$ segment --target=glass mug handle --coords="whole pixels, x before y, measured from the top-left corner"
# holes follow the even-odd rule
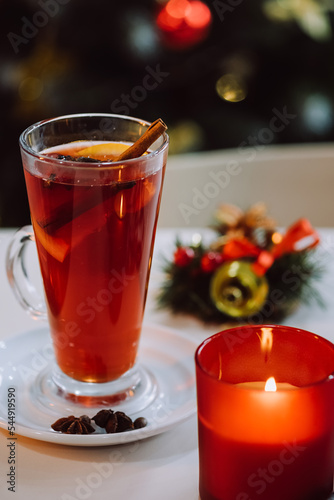
[[[16,298],[22,307],[35,319],[43,319],[47,320],[47,315],[45,302],[29,278],[27,270],[27,248],[31,243],[35,243],[35,239],[32,226],[24,226],[14,234],[7,250],[6,259],[6,268],[8,280]]]

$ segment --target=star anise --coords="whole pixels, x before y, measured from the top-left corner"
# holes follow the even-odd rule
[[[101,410],[92,418],[98,426],[105,429],[107,433],[117,433],[132,430],[134,429],[134,425],[132,419],[127,415],[123,412],[118,411],[114,412],[115,411],[108,409],[110,410]]]
[[[51,425],[53,430],[68,434],[90,434],[96,431],[91,424],[91,419],[87,415],[83,415],[80,417],[76,417],[72,415],[71,416],[65,417],[59,419]]]

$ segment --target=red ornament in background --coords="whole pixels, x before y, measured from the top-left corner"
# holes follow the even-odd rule
[[[211,12],[207,5],[199,0],[169,0],[160,11],[156,20],[157,25],[161,32],[166,45],[176,49],[186,49],[204,40],[207,36],[212,19]]]
[[[222,254],[217,252],[212,251],[208,251],[205,255],[204,254],[201,260],[201,269],[203,272],[210,273],[214,271],[222,264],[224,259],[223,258]]]
[[[179,267],[185,267],[191,263],[195,255],[195,253],[193,249],[188,247],[178,247],[174,253],[174,263]]]

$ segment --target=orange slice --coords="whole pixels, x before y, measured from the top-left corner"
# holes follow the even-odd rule
[[[143,193],[141,199],[141,206],[145,206],[153,197],[156,191],[156,188],[153,182],[152,182],[147,179],[145,180],[144,181],[144,186]]]
[[[83,149],[76,152],[76,156],[88,157],[99,160],[113,160],[129,147],[127,144],[117,143],[103,143],[99,144],[95,144],[89,147]]]
[[[63,262],[68,253],[80,244],[86,238],[92,234],[100,230],[105,226],[107,219],[105,212],[107,206],[104,204],[99,204],[85,211],[56,230],[52,236],[46,231],[34,220],[33,223],[36,238],[48,253],[53,257],[60,262]],[[70,243],[67,242],[68,238],[70,238]]]
[[[36,221],[32,219],[32,222],[36,238],[39,242],[50,255],[60,262],[63,262],[69,250],[69,245],[61,238],[53,236],[50,236],[47,232],[42,229]]]
[[[123,190],[116,194],[114,207],[117,214],[120,219],[124,217],[126,213],[134,213],[138,211],[148,203],[153,197],[156,191],[156,188],[153,183],[147,179],[145,179],[139,189],[135,188],[131,190]]]

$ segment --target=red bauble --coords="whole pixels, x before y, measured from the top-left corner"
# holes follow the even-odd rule
[[[223,262],[223,257],[220,253],[212,251],[208,251],[205,255],[204,254],[201,260],[201,268],[203,272],[210,273],[215,271]]]
[[[178,247],[174,253],[174,264],[179,267],[185,267],[191,263],[194,258],[195,254],[194,250],[192,248],[188,247]]]
[[[157,25],[163,36],[163,41],[170,47],[178,49],[188,48],[204,40],[207,36],[212,19],[211,12],[207,5],[199,0],[169,0],[164,6],[159,13],[156,20]]]

